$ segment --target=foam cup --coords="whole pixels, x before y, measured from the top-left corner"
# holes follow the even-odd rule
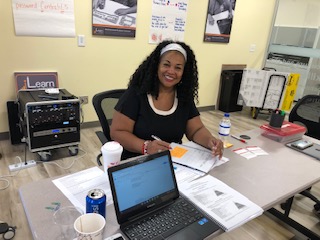
[[[103,162],[104,170],[106,173],[108,168],[119,164],[121,160],[121,156],[123,149],[123,148],[119,143],[114,141],[112,141],[105,143],[101,148],[102,155],[103,157]]]

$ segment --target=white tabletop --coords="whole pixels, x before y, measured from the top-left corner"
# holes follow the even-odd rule
[[[252,138],[245,144],[235,139],[230,139],[234,146],[226,150],[224,155],[230,159],[230,161],[220,166],[213,169],[210,174],[219,179],[245,196],[265,210],[269,209],[275,205],[284,201],[288,198],[320,181],[320,161],[306,155],[293,150],[280,143],[268,139],[260,135],[260,128],[244,133]],[[53,211],[45,208],[56,202],[60,202],[62,206],[72,205],[69,201],[57,187],[52,182],[53,179],[47,179],[25,185],[19,190],[22,201],[34,239],[49,239],[48,236],[52,239],[56,239],[58,232],[58,227],[53,224],[52,217]],[[249,160],[233,152],[234,149],[248,146],[258,146],[268,153],[268,155],[262,156],[258,156]],[[119,231],[119,226],[116,220],[113,204],[107,207],[105,237],[109,236]]]
[[[244,133],[252,138],[245,144],[231,137],[230,141],[235,145],[223,154],[230,159],[230,161],[212,170],[210,174],[219,179],[245,196],[257,204],[265,210],[269,209],[275,205],[282,202],[288,198],[320,181],[320,161],[316,159],[286,147],[284,143],[277,142],[260,135],[260,129],[257,129]],[[234,149],[247,146],[258,146],[268,153],[268,155],[256,157],[248,160],[233,152]],[[303,138],[309,138],[304,135]],[[312,141],[320,142],[314,139]]]

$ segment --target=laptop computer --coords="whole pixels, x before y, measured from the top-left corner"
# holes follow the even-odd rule
[[[117,220],[121,229],[129,239],[168,239],[172,240],[177,239],[191,240],[203,239],[220,229],[209,217],[188,200],[179,194],[171,158],[170,151],[164,151],[150,155],[145,155],[119,165],[109,168],[108,172]]]

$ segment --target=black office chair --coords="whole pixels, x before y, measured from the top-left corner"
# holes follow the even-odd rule
[[[102,144],[102,145],[106,143],[107,142],[112,140],[110,136],[110,130],[109,126],[111,125],[114,109],[115,106],[120,98],[126,90],[127,89],[117,89],[113,90],[110,90],[99,93],[93,96],[92,102],[95,110],[98,116],[99,121],[101,125],[103,131],[96,131],[96,133]],[[100,157],[103,155],[100,153],[97,157],[97,162],[99,166],[101,166]]]
[[[305,134],[309,136],[320,140],[320,95],[306,95],[298,101],[292,109],[289,115],[289,121],[296,124],[305,126],[307,130]],[[311,188],[301,191],[300,194],[309,198],[315,202],[314,209],[315,214],[320,218],[320,200],[310,192]],[[281,204],[281,207],[289,213],[293,199],[288,199],[286,203]]]
[[[298,101],[292,109],[289,115],[289,121],[297,124],[305,126],[307,130],[306,135],[317,139],[320,139],[320,95],[306,95]]]

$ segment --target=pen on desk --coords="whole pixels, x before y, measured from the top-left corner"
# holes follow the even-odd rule
[[[244,143],[247,143],[246,140],[243,139],[234,135],[232,135],[230,136]]]
[[[154,135],[151,135],[151,137],[155,140],[162,141],[160,138]]]

